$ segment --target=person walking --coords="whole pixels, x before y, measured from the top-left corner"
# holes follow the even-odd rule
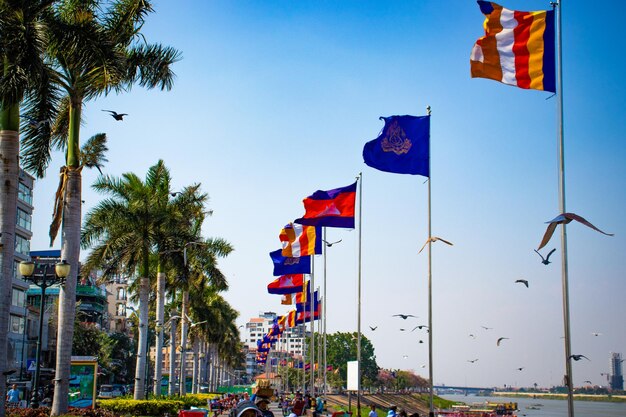
[[[370,407],[370,412],[368,413],[368,417],[378,417],[378,415],[376,411],[376,406],[375,404],[371,404]]]
[[[19,394],[20,394],[16,384],[13,384],[11,389],[7,392],[6,399],[8,401],[8,405],[11,407],[16,407],[19,405],[20,397],[19,399]]]
[[[387,414],[387,417],[396,417],[397,415],[396,410],[397,412],[397,406],[393,405],[391,405]]]

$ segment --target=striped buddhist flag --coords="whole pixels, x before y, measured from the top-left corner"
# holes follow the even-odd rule
[[[509,10],[495,3],[486,1],[478,1],[481,11],[486,17],[484,24],[485,36],[478,39],[472,50],[470,60],[472,78],[485,78],[526,89],[532,89],[556,92],[555,39],[555,19],[553,10],[526,12]]]
[[[282,256],[287,257],[297,257],[313,255],[322,253],[321,234],[316,226],[308,226],[295,223],[288,223],[281,231],[279,236],[282,246]]]

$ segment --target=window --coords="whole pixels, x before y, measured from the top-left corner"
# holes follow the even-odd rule
[[[117,300],[126,300],[126,288],[122,287],[118,287],[117,290]]]
[[[32,205],[32,190],[28,188],[25,184],[21,183],[19,183],[18,188],[18,199],[30,205]]]
[[[25,229],[30,231],[31,229],[32,216],[30,214],[23,210],[19,208],[17,208],[17,225]]]
[[[19,334],[23,334],[24,332],[25,322],[24,317],[22,317],[14,315],[10,315],[9,330],[10,332]]]
[[[116,307],[116,315],[119,316],[125,316],[126,312],[126,305],[122,303],[118,303]]]
[[[30,242],[29,240],[24,238],[19,235],[15,235],[15,249],[17,252],[22,254],[28,256],[30,252]]]
[[[17,288],[13,288],[12,291],[12,305],[15,306],[20,307],[24,307],[25,303],[25,291],[22,290]]]

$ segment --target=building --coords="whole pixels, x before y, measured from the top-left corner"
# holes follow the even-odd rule
[[[106,326],[109,332],[125,332],[129,329],[127,327],[126,306],[128,298],[128,280],[120,275],[116,275],[109,281],[105,284],[107,304],[107,310],[105,319],[107,323]]]
[[[29,317],[29,309],[26,302],[27,298],[26,293],[29,287],[29,283],[23,280],[19,274],[18,265],[20,261],[28,261],[30,256],[30,240],[32,236],[31,228],[33,207],[33,194],[34,178],[22,170],[20,170],[18,187],[14,263],[12,282],[12,302],[10,308],[8,343],[8,367],[20,370],[20,376],[24,373],[28,358],[34,358],[34,343],[30,345],[36,338],[36,329]]]
[[[245,324],[244,340],[244,344],[247,348],[245,364],[246,368],[246,373],[249,380],[253,380],[258,374],[264,371],[264,368],[256,364],[257,341],[262,340],[264,335],[273,327],[274,321],[277,317],[277,314],[273,312],[265,312],[256,317],[252,318]],[[304,338],[310,335],[306,330],[306,326],[301,324],[294,327],[286,329],[272,351],[272,356],[276,359],[281,359],[297,357],[301,357],[305,348]]]
[[[621,353],[610,352],[610,365],[611,369],[610,378],[610,386],[612,390],[617,390],[619,391],[624,390],[624,382],[622,370],[622,361]]]

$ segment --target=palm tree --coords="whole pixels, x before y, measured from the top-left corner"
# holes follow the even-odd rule
[[[82,235],[82,244],[84,248],[93,247],[86,260],[83,270],[88,271],[106,265],[114,265],[105,274],[116,269],[124,269],[130,276],[138,272],[139,318],[139,330],[134,399],[142,399],[145,394],[145,375],[150,285],[150,255],[156,246],[157,238],[159,234],[159,225],[163,223],[170,213],[159,204],[159,190],[166,188],[164,184],[169,184],[169,172],[160,160],[156,165],[149,168],[145,182],[133,173],[124,174],[120,180],[108,176],[100,177],[92,187],[98,191],[110,195],[87,214]]]
[[[0,196],[0,248],[1,254],[0,262],[2,266],[0,278],[0,398],[5,398],[6,388],[8,320],[11,301],[14,260],[15,225],[19,176],[19,152],[20,104],[27,98],[29,113],[36,120],[46,120],[51,116],[45,110],[51,109],[46,99],[53,99],[53,95],[43,94],[44,101],[37,92],[46,91],[47,73],[43,55],[46,46],[44,16],[52,1],[46,0],[2,0],[0,4],[0,56],[2,67],[0,74],[0,182],[2,189]],[[44,124],[30,123],[41,132],[49,132],[49,127]],[[4,415],[4,401],[0,401],[0,415]]]
[[[57,0],[53,9],[47,18],[49,42],[47,56],[54,69],[51,78],[65,94],[58,108],[59,115],[53,127],[52,142],[44,137],[34,137],[23,152],[28,168],[42,175],[47,165],[51,146],[66,150],[66,166],[61,169],[61,183],[57,193],[62,202],[55,211],[55,217],[50,229],[51,243],[55,240],[59,225],[62,220],[62,258],[68,261],[72,267],[72,271],[60,293],[55,389],[51,415],[60,415],[68,410],[69,379],[77,273],[80,249],[81,203],[81,173],[79,157],[79,139],[82,109],[84,102],[113,91],[119,92],[130,89],[134,83],[149,88],[159,87],[163,90],[172,88],[173,75],[169,67],[179,59],[179,53],[174,48],[147,44],[141,34],[141,29],[147,15],[154,10],[149,0]]]

